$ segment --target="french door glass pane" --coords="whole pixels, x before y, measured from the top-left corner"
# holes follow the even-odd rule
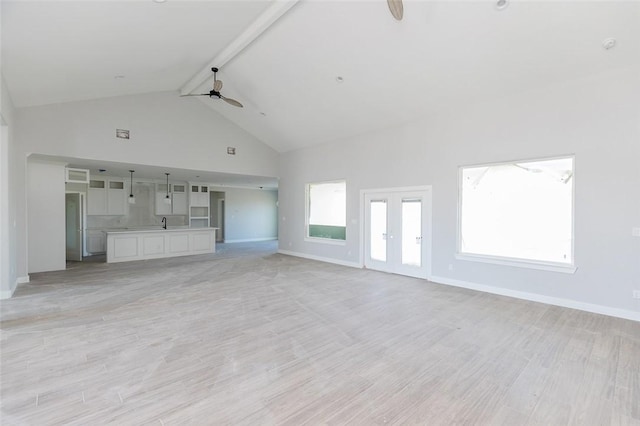
[[[387,258],[387,204],[386,200],[372,200],[370,203],[370,258],[373,260],[386,262]]]
[[[421,214],[422,203],[421,199],[402,199],[402,264],[407,265],[421,267],[421,251],[422,243]]]

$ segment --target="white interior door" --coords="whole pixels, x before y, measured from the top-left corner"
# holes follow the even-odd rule
[[[365,254],[365,266],[371,269],[423,278],[428,277],[429,265],[430,217],[430,190],[409,191],[404,190],[374,191],[365,193],[364,199],[365,207],[365,242],[364,246]]]
[[[83,249],[83,223],[82,204],[81,195],[78,193],[66,193],[65,196],[66,233],[66,260],[71,261],[82,261]]]

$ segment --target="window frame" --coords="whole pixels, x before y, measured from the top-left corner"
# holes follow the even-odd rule
[[[337,179],[335,180],[310,182],[305,184],[305,220],[304,241],[318,243],[343,246],[346,245],[346,236],[347,220],[346,201],[347,179]],[[328,184],[332,184],[335,183],[344,183],[345,189],[345,239],[334,239],[322,237],[313,237],[309,235],[310,227],[309,218],[310,220],[310,187],[313,185]]]
[[[457,228],[455,259],[460,260],[493,264],[557,272],[573,274],[577,269],[575,257],[575,190],[576,168],[575,154],[568,154],[549,157],[541,157],[486,163],[469,164],[458,166]],[[486,167],[521,163],[540,162],[563,159],[572,159],[571,198],[571,262],[556,262],[501,256],[471,253],[462,252],[462,210],[463,188],[463,170],[467,168]]]

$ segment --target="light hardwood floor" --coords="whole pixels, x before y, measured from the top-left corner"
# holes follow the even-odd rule
[[[274,242],[221,246],[217,254],[119,264],[87,262],[72,265],[67,271],[33,274],[31,283],[19,286],[14,298],[1,302],[1,421],[2,425],[97,424],[291,424],[374,424],[640,425],[640,323],[430,283],[423,280],[338,266],[276,254]]]

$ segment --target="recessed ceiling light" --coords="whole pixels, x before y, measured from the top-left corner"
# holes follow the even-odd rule
[[[508,0],[497,0],[496,4],[496,8],[499,10],[503,10],[507,8],[508,4]]]
[[[337,76],[336,78],[336,82],[341,83],[345,82],[344,81],[343,77],[341,76]]]
[[[616,39],[614,38],[608,38],[603,40],[602,45],[605,50],[609,50],[614,48],[616,44]]]
[[[165,0],[153,0],[153,2],[158,3],[164,3],[167,1]]]

